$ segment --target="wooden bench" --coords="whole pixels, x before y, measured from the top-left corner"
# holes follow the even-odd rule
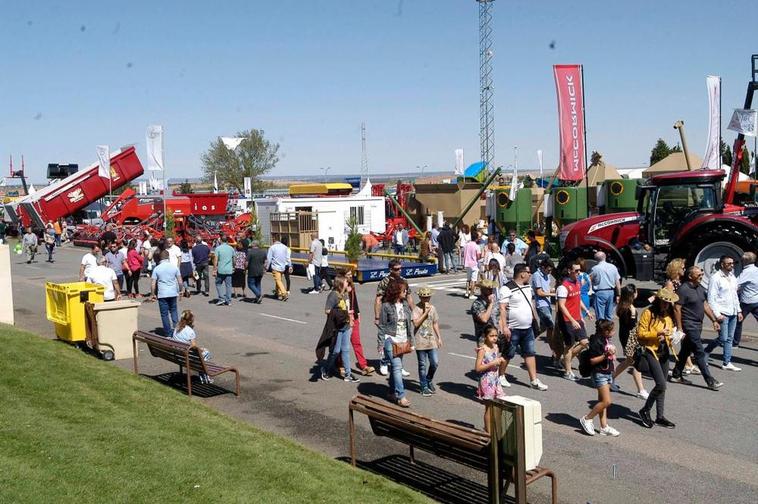
[[[350,454],[353,466],[356,467],[355,433],[354,412],[363,413],[368,417],[373,433],[409,445],[411,463],[415,463],[415,449],[417,448],[435,455],[487,473],[490,502],[499,504],[504,497],[511,482],[515,484],[516,502],[520,504],[526,504],[526,487],[533,482],[545,476],[551,478],[552,503],[557,504],[557,478],[551,470],[539,466],[531,471],[525,471],[523,436],[523,409],[520,416],[516,416],[517,430],[516,437],[521,439],[517,460],[510,460],[501,448],[498,442],[492,444],[490,435],[485,431],[464,427],[450,422],[434,420],[391,404],[364,396],[359,395],[350,400],[349,409]]]
[[[194,347],[189,344],[177,341],[144,331],[137,331],[133,334],[134,366],[134,372],[138,375],[138,342],[145,343],[153,357],[160,358],[178,365],[180,374],[186,369],[188,395],[192,396],[191,370],[205,374],[211,378],[227,372],[234,372],[236,379],[235,395],[240,396],[240,375],[236,368],[223,366],[202,360],[199,347]]]

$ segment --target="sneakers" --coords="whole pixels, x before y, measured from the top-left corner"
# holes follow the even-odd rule
[[[540,391],[544,391],[548,390],[548,386],[543,383],[538,379],[536,379],[531,382],[531,387]]]
[[[320,292],[320,290],[317,290],[313,289],[309,291],[308,294],[319,294]]]
[[[620,435],[620,432],[615,429],[609,425],[605,427],[600,429],[600,434],[602,435],[616,437]]]
[[[735,366],[731,363],[727,363],[729,364],[722,364],[721,368],[723,369],[721,370],[725,370],[737,372],[741,371],[741,368]]]
[[[641,399],[646,400],[647,400],[649,396],[649,392],[647,390],[643,389],[637,393],[636,396]]]
[[[563,374],[563,378],[574,382],[578,380],[577,376],[572,372],[568,372]]]
[[[716,390],[722,386],[723,386],[723,383],[714,379],[706,383],[708,387],[708,388],[715,391]]]
[[[431,393],[434,394],[436,393],[436,388],[432,382],[430,380],[427,385],[428,388]]]
[[[676,375],[672,375],[669,379],[670,382],[683,384],[688,385],[692,385],[692,382],[682,376]]]
[[[356,384],[360,382],[360,380],[352,375],[348,375],[344,377],[343,380],[344,381],[348,383]]]
[[[401,373],[403,377],[407,377],[411,375],[410,372],[409,372],[402,368]]]
[[[321,368],[321,379],[325,381],[328,381],[330,378],[329,372],[325,369],[327,368]]]
[[[383,376],[387,376],[388,374],[388,366],[386,365],[380,365],[379,372],[379,374]]]
[[[502,375],[498,377],[499,383],[502,387],[511,387],[511,385],[507,380],[506,376],[504,375]]]
[[[421,394],[424,397],[431,397],[432,395],[432,394],[431,390],[427,387],[426,387],[422,389]]]
[[[643,426],[647,428],[653,428],[654,424],[650,415],[649,411],[642,408],[638,413]]]
[[[655,420],[655,424],[659,425],[663,427],[671,429],[675,428],[675,424],[664,417],[661,417]]]
[[[473,300],[477,299],[477,296],[473,294],[472,294],[467,297],[471,300]]]
[[[614,381],[615,382],[612,382],[610,386],[610,390],[613,392],[619,392],[621,391],[621,387]]]
[[[593,421],[586,418],[586,416],[582,416],[579,421],[582,427],[586,434],[593,436],[595,435],[595,430]]]

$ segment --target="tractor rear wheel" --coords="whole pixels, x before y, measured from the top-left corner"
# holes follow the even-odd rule
[[[758,240],[758,236],[753,232],[742,227],[729,223],[722,223],[704,230],[696,239],[688,240],[689,244],[680,254],[675,254],[671,257],[684,257],[688,265],[694,265],[703,269],[704,275],[701,285],[707,289],[709,282],[710,276],[718,270],[720,257],[725,255],[733,258],[735,263],[734,274],[738,276],[742,269],[742,256],[745,251],[755,251]]]
[[[725,255],[734,259],[735,267],[733,271],[736,276],[740,274],[742,267],[741,262],[744,249],[734,243],[725,241],[717,241],[705,245],[695,256],[691,263],[701,268],[704,272],[704,276],[700,283],[707,289],[708,287],[710,276],[714,274],[719,268],[720,257]]]

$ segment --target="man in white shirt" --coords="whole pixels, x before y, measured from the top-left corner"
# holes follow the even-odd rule
[[[505,367],[514,356],[519,348],[526,366],[532,388],[545,392],[549,388],[537,378],[535,356],[535,336],[532,326],[534,319],[534,310],[532,304],[532,290],[530,284],[530,270],[526,264],[521,263],[514,266],[514,278],[500,289],[498,300],[500,307],[499,326],[506,342],[506,348],[501,350],[506,360]]]
[[[98,258],[102,256],[102,252],[98,244],[93,244],[90,252],[86,253],[82,258],[80,267],[79,276],[80,281],[84,281],[88,275],[91,268],[93,268],[98,265]]]
[[[179,269],[181,262],[181,257],[182,253],[180,248],[174,242],[174,238],[167,238],[166,243],[166,249],[169,253],[170,262]]]
[[[756,254],[752,252],[747,252],[742,255],[743,269],[738,278],[738,292],[741,310],[743,318],[752,314],[757,321],[758,319],[758,267],[755,265],[757,258]],[[741,341],[742,327],[742,321],[738,321],[734,337],[732,348],[738,348]]]
[[[313,233],[308,255],[309,263],[309,267],[313,269],[313,289],[308,293],[313,294],[318,294],[321,290],[322,282],[321,273],[322,253],[324,247],[318,237],[317,233]]]
[[[704,350],[707,355],[717,346],[723,346],[723,358],[722,369],[732,371],[742,371],[731,363],[733,340],[737,322],[742,320],[743,316],[740,308],[737,278],[733,275],[734,259],[730,256],[725,255],[720,257],[720,270],[711,275],[709,282],[707,300],[720,326],[718,338],[711,341]]]
[[[121,295],[116,274],[114,270],[108,266],[108,261],[106,257],[100,256],[97,260],[97,264],[89,269],[86,275],[86,281],[90,283],[101,285],[104,287],[104,301],[111,301],[120,299]]]

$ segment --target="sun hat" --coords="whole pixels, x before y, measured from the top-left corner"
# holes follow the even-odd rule
[[[679,300],[679,296],[674,292],[670,289],[666,288],[661,288],[655,293],[655,297],[665,302],[671,303],[675,303]]]
[[[478,283],[478,287],[483,288],[491,289],[495,289],[497,287],[497,283],[495,281],[488,279],[484,279],[479,282]]]
[[[417,291],[417,295],[420,297],[431,297],[432,293],[432,290],[427,286],[425,285],[420,287]]]

